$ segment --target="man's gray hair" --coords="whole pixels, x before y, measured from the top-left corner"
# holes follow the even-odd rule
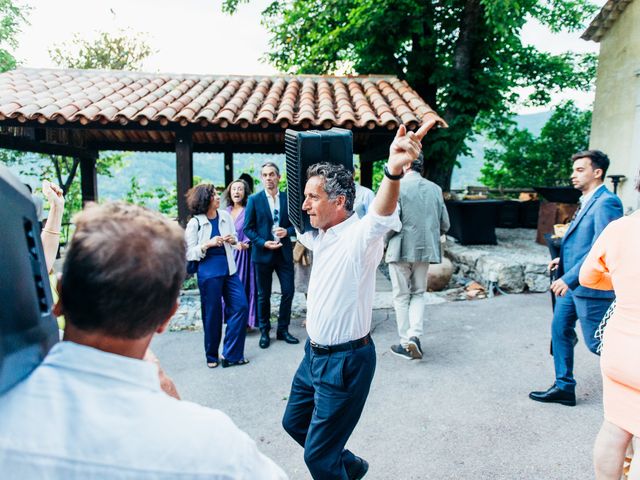
[[[266,167],[273,167],[275,170],[277,175],[280,176],[280,171],[278,165],[273,162],[269,161],[266,162],[261,165],[261,172]]]
[[[324,181],[323,189],[327,194],[330,199],[335,199],[341,195],[345,196],[345,210],[352,213],[355,199],[355,183],[353,177],[353,173],[342,165],[338,165],[329,163],[318,163],[309,167],[307,171],[307,179],[316,176],[322,177]]]
[[[423,152],[420,152],[418,158],[411,163],[410,169],[417,172],[421,174],[423,173],[424,163],[424,157]]]

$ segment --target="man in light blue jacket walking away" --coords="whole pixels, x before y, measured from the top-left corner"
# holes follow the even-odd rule
[[[390,346],[392,353],[407,360],[421,359],[423,354],[420,338],[423,332],[424,298],[427,287],[427,276],[429,263],[441,263],[440,235],[448,231],[450,224],[441,189],[438,185],[422,177],[423,163],[423,154],[404,169],[404,177],[400,183],[400,191],[399,206],[402,229],[389,238],[385,260],[388,264],[392,285],[394,306],[400,340],[400,344]]]

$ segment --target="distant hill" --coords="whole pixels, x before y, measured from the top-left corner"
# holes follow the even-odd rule
[[[176,182],[175,153],[131,152],[126,159],[124,167],[115,173],[113,178],[98,176],[98,186],[100,198],[107,199],[122,199],[129,190],[132,177],[135,177],[143,190],[151,190],[160,186],[170,187]],[[460,157],[461,167],[455,168],[452,179],[452,188],[456,189],[479,184],[477,179],[484,160],[484,149],[490,146],[490,141],[479,135],[471,144],[471,155]],[[223,155],[196,153],[194,157],[194,175],[219,185],[224,184]],[[284,168],[284,155],[251,154],[234,154],[234,171],[236,178],[240,173],[247,172],[254,175],[265,161],[272,161]],[[536,114],[516,116],[516,120],[520,128],[526,128],[537,135],[552,113],[550,111]],[[34,186],[38,183],[34,178],[23,175],[20,167],[13,166],[12,170],[27,182]],[[37,176],[37,171],[31,173]]]
[[[126,166],[120,170],[113,178],[99,176],[98,184],[100,197],[107,199],[115,199],[122,198],[129,189],[131,178],[135,176],[141,187],[146,190],[151,190],[160,186],[170,187],[176,182],[175,154],[166,152],[131,152],[126,161]],[[224,179],[223,154],[213,154],[195,153],[194,158],[194,175],[217,185],[223,185]],[[283,168],[284,164],[284,155],[253,154],[234,154],[234,173],[236,177],[245,171],[253,175],[265,161],[271,161]]]
[[[451,185],[452,189],[461,189],[471,185],[480,185],[478,178],[484,162],[484,150],[492,146],[491,142],[483,136],[477,136],[476,140],[470,143],[471,153],[469,156],[463,156],[459,157],[460,167],[456,167],[453,172]],[[515,120],[519,128],[527,129],[533,134],[537,136],[547,121],[551,116],[552,112],[548,111],[535,114],[523,115],[516,116]]]
[[[114,172],[114,177],[98,176],[98,190],[100,198],[112,200],[124,198],[130,187],[132,178],[135,177],[140,187],[144,190],[152,190],[158,187],[172,188],[176,181],[175,154],[166,152],[129,152],[122,168]],[[224,179],[223,154],[214,154],[194,153],[194,175],[217,185],[223,185]],[[236,177],[245,172],[252,174],[256,179],[255,173],[264,162],[273,161],[283,170],[285,160],[284,155],[254,154],[234,154],[234,172]],[[49,161],[38,157],[34,154],[35,159],[34,163],[35,167],[27,173],[22,165],[12,165],[8,167],[25,182],[38,187],[39,165]]]

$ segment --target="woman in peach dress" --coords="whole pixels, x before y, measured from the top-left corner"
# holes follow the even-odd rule
[[[640,210],[635,213],[610,223],[595,242],[580,271],[580,283],[586,287],[605,290],[614,289],[616,294],[616,304],[614,312],[605,329],[601,357],[601,368],[603,383],[604,420],[594,446],[594,464],[597,480],[620,480],[625,453],[632,442],[636,456],[631,465],[628,479],[640,479],[640,246]],[[637,187],[640,192],[640,182]]]

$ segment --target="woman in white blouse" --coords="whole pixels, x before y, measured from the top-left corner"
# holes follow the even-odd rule
[[[193,216],[186,226],[187,260],[198,262],[197,271],[198,286],[200,290],[206,361],[209,368],[214,368],[221,364],[224,367],[249,364],[244,357],[244,347],[248,314],[248,305],[243,286],[238,277],[232,250],[237,241],[233,219],[226,211],[219,209],[220,199],[213,184],[200,184],[187,191],[187,204]],[[222,356],[218,355],[222,332],[223,307],[227,324],[223,347]]]

